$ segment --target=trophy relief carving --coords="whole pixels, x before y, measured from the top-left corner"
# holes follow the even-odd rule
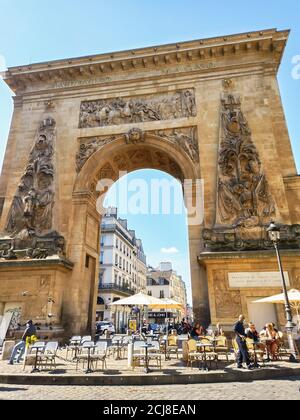
[[[219,156],[218,213],[217,224],[225,224],[233,226],[253,227],[267,223],[276,213],[274,201],[269,190],[268,183],[264,174],[258,152],[251,138],[251,131],[242,111],[240,99],[231,95],[225,95],[222,99],[221,122],[221,140]]]
[[[53,159],[54,153],[55,129],[55,121],[51,118],[47,118],[40,124],[34,145],[30,153],[27,165],[19,183],[17,192],[14,198],[10,209],[3,239],[0,238],[0,257],[9,259],[18,257],[17,251],[26,251],[26,256],[36,258],[44,258],[51,254],[63,252],[64,242],[63,238],[52,230],[54,198],[54,172],[55,172]],[[6,239],[8,234],[11,239]]]
[[[257,149],[253,141],[250,128],[242,110],[240,97],[230,94],[224,94],[221,100],[220,131],[220,142],[218,166],[217,206],[215,227],[203,230],[204,249],[214,251],[230,251],[268,249],[273,247],[266,234],[265,228],[272,218],[276,218],[276,208],[261,162]],[[299,225],[282,226],[282,247],[300,248]]]

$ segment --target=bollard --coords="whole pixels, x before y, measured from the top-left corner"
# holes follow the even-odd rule
[[[129,343],[128,346],[128,367],[131,368],[133,367],[133,353],[134,345],[133,343]]]

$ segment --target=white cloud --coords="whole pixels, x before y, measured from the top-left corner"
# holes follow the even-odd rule
[[[169,248],[163,248],[161,249],[161,253],[168,254],[175,254],[179,253],[179,250],[175,247],[171,247]]]

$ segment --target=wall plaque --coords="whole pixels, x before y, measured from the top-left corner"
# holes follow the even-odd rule
[[[281,288],[281,278],[279,272],[237,272],[235,273],[228,273],[229,285],[230,288],[266,288],[270,287]],[[289,274],[286,272],[284,273],[287,286],[290,286]]]

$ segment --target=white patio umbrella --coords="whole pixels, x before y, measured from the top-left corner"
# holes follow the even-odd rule
[[[172,299],[168,298],[163,298],[165,299],[158,299],[160,302],[156,304],[153,304],[149,305],[150,307],[155,308],[172,309],[182,309],[183,305],[180,303]]]
[[[300,291],[295,289],[292,289],[288,291],[288,295],[291,307],[291,308],[295,310],[297,315],[298,329],[299,331],[300,327]],[[280,294],[258,300],[253,302],[254,303],[259,303],[280,304],[285,304],[285,297],[283,292],[282,294]]]
[[[148,307],[152,305],[162,305],[161,300],[151,296],[147,295],[141,292],[137,294],[117,301],[110,304],[108,305],[113,306],[133,306],[140,307],[144,309],[144,307]],[[141,333],[142,326],[140,321],[140,331]]]
[[[137,294],[117,301],[110,304],[110,306],[145,306],[158,305],[162,305],[162,304],[161,300],[151,296],[145,294],[141,292]]]
[[[159,299],[160,301],[159,303],[150,305],[151,308],[159,308],[163,309],[167,311],[169,309],[182,309],[183,305],[176,301],[170,298],[162,298],[164,299]],[[168,322],[169,322],[166,318],[166,329],[168,332]]]

